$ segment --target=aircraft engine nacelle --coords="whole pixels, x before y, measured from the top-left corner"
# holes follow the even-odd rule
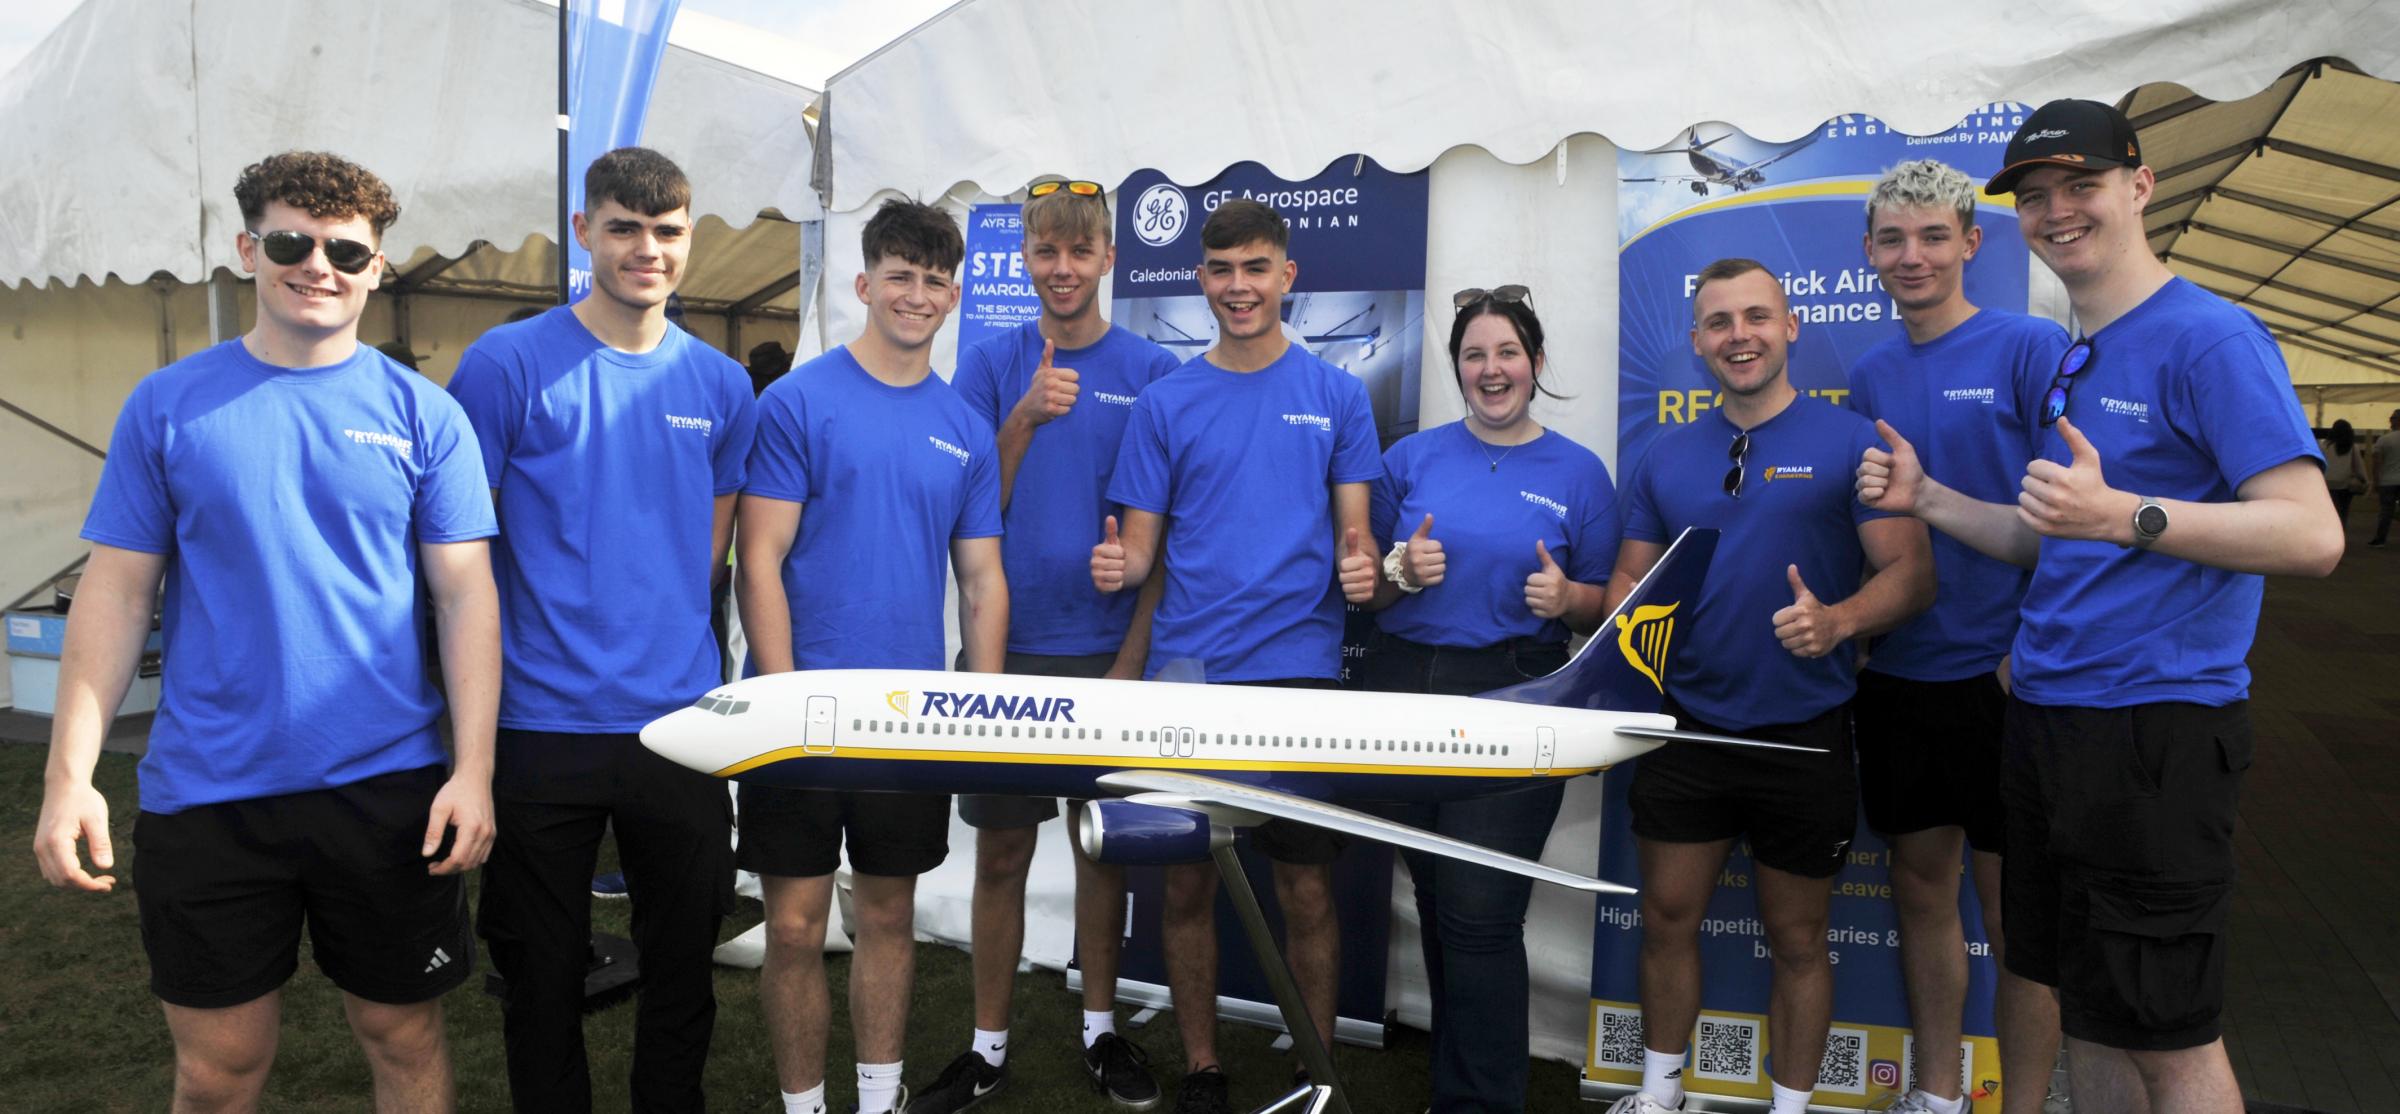
[[[1077,817],[1075,838],[1093,861],[1117,865],[1174,865],[1208,860],[1214,848],[1232,839],[1231,828],[1218,824],[1204,811],[1124,799],[1103,799],[1089,802]]]

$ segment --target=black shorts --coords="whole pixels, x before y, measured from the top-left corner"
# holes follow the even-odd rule
[[[988,794],[961,794],[958,799],[958,818],[977,829],[1005,829],[1035,827],[1061,814],[1057,798]],[[1023,676],[1101,679],[1114,664],[1116,653],[1066,656],[1030,654],[1010,651],[1005,655],[1004,673]],[[958,663],[963,670],[963,650]]]
[[[951,797],[946,794],[898,793],[786,788],[745,782],[739,785],[737,867],[764,875],[803,878],[831,875],[839,866],[846,841],[851,867],[857,874],[913,878],[937,867],[947,858]]]
[[[1671,742],[1637,759],[1629,792],[1633,831],[1638,837],[1665,842],[1703,843],[1745,836],[1756,863],[1807,878],[1830,878],[1840,871],[1857,825],[1857,789],[1849,706],[1845,703],[1806,721],[1733,731],[1692,719],[1670,696],[1664,708],[1681,729],[1824,748],[1829,755]]]
[[[1293,865],[1320,866],[1335,863],[1350,843],[1348,835],[1313,825],[1276,818],[1250,830],[1248,836],[1253,847],[1272,861]],[[1323,678],[1295,678],[1289,679],[1243,681],[1227,683],[1260,687],[1313,689],[1339,689],[1339,681]]]
[[[383,1004],[410,1004],[436,998],[465,981],[473,968],[473,947],[462,876],[429,876],[427,867],[450,853],[447,839],[432,859],[420,854],[429,809],[449,775],[441,766],[426,766],[327,789],[200,806],[172,814],[141,812],[135,821],[132,877],[154,995],[172,1006],[222,1009],[258,999],[281,986],[297,968],[299,940],[305,923],[316,963],[336,986],[359,998]]]
[[[1963,827],[1969,845],[1977,851],[1999,854],[2005,848],[2005,823],[2001,800],[2001,743],[2007,698],[1994,673],[1940,682],[1903,679],[1869,670],[1861,673],[1853,705],[1861,802],[1869,829],[1887,837],[1945,827]]]
[[[2059,989],[2062,1030],[2069,1036],[2118,1049],[2167,1050],[2203,1046],[2218,1038],[2228,946],[2227,924],[2234,874],[2232,841],[2240,783],[2253,755],[2246,702],[2217,707],[2171,702],[2112,709],[2039,706],[2011,698],[2007,709],[2005,782],[2010,852],[2002,880],[2006,966],[2021,976]]]

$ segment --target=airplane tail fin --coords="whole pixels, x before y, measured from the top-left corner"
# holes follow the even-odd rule
[[[1478,695],[1482,698],[1594,710],[1656,713],[1663,706],[1664,682],[1679,628],[1686,628],[1720,535],[1715,529],[1686,529],[1571,661],[1550,675]]]

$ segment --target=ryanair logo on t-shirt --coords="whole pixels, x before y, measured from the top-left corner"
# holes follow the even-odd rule
[[[352,429],[343,429],[344,435],[354,443],[381,446],[393,450],[397,455],[405,457],[410,455],[413,449],[412,442],[390,434]]]
[[[1663,683],[1660,674],[1670,646],[1674,627],[1673,613],[1680,603],[1662,606],[1644,605],[1636,606],[1631,616],[1620,615],[1613,617],[1619,633],[1617,640],[1620,651],[1631,666],[1648,679],[1663,693]]]
[[[1567,509],[1562,503],[1546,497],[1531,492],[1520,490],[1520,496],[1526,501],[1546,508],[1562,519],[1566,517]]]
[[[1134,404],[1136,400],[1135,396],[1119,394],[1105,391],[1094,391],[1094,397],[1099,401],[1115,405],[1129,407]]]
[[[2111,414],[2132,418],[2137,421],[2145,423],[2149,421],[2150,408],[2149,403],[2123,400],[2102,396],[2100,402],[2103,410]]]
[[[1287,413],[1282,415],[1283,420],[1288,424],[1296,426],[1306,426],[1329,432],[1331,428],[1331,422],[1329,418],[1320,415]]]
[[[1946,388],[1941,393],[1945,401],[1974,403],[1984,405],[1992,405],[1995,401],[1995,389],[1990,387],[1978,387],[1974,388]]]
[[[970,458],[969,452],[940,438],[928,435],[928,440],[934,447],[943,452],[956,458],[962,467],[968,463]]]
[[[670,428],[699,431],[705,435],[712,433],[713,419],[680,416],[669,413],[664,415]]]
[[[1780,480],[1814,480],[1814,470],[1812,465],[1798,465],[1796,466],[1771,466],[1765,470],[1762,482],[1770,483]]]

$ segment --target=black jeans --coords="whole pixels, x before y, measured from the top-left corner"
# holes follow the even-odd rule
[[[1440,1114],[1523,1111],[1528,1083],[1528,971],[1523,929],[1532,886],[1529,878],[1428,854],[1403,850],[1414,884],[1432,1007],[1432,1110]],[[1364,674],[1369,690],[1467,695],[1493,690],[1553,671],[1568,660],[1564,644],[1513,643],[1482,649],[1434,647],[1378,633],[1366,658]],[[1563,781],[1525,791],[1457,801],[1376,806],[1377,813],[1457,839],[1528,858],[1539,858],[1563,797]]]
[[[633,907],[632,932],[642,973],[631,1076],[631,1108],[636,1111],[697,1111],[705,1108],[702,1078],[714,1030],[712,952],[731,886],[730,802],[725,782],[666,761],[629,734],[585,735],[501,729],[493,786],[498,838],[484,870],[478,923],[494,967],[508,983],[503,1034],[515,1110],[583,1112],[593,1108],[581,1018],[591,925],[591,880],[604,830],[613,825]]]

